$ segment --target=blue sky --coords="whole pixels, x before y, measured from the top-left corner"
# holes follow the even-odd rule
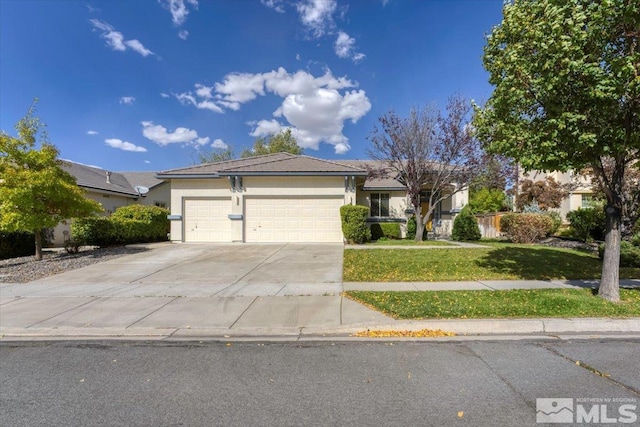
[[[112,170],[162,170],[194,164],[197,151],[230,145],[238,152],[252,145],[256,137],[291,127],[306,154],[328,159],[366,159],[367,139],[380,116],[391,109],[405,116],[411,107],[433,103],[443,106],[448,96],[458,92],[481,103],[492,93],[481,59],[486,34],[501,21],[502,0],[215,0],[62,1],[52,0],[1,0],[0,5],[0,129],[14,135],[13,125],[25,114],[34,97],[40,98],[37,114],[46,124],[51,142],[59,148],[63,158]]]

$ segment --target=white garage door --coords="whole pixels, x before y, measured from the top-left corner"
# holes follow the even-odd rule
[[[256,198],[245,197],[245,242],[343,242],[339,209],[344,203],[343,197],[292,197]]]
[[[231,242],[231,222],[228,217],[231,212],[231,199],[184,199],[184,242]]]

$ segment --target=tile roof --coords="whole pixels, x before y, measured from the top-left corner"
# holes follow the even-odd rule
[[[267,155],[207,164],[159,172],[157,176],[162,178],[197,176],[216,176],[241,175],[308,175],[343,174],[366,175],[366,170],[357,166],[346,165],[341,162],[331,161],[303,155],[297,155],[286,153],[276,153]]]
[[[390,190],[404,190],[407,188],[393,177],[375,178],[367,177],[363,186],[363,190],[385,189]],[[373,160],[341,160],[340,163],[365,169],[373,169],[382,166],[382,162]]]
[[[99,190],[117,193],[134,198],[140,197],[134,187],[139,185],[151,188],[164,182],[155,177],[156,172],[113,172],[109,171],[93,166],[86,165],[67,160],[62,160],[62,168],[75,177],[79,186],[91,190]],[[108,171],[110,174],[108,183],[107,176]]]
[[[125,177],[125,178],[130,184],[133,189],[136,186],[143,186],[151,189],[152,188],[165,182],[165,181],[156,178],[156,172],[150,171],[152,172],[117,172]]]

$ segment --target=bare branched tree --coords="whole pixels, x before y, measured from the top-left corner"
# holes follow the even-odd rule
[[[471,182],[485,172],[484,166],[490,159],[482,149],[478,141],[471,135],[470,120],[471,103],[459,94],[449,99],[445,114],[441,114],[435,107],[427,106],[419,108],[413,108],[407,118],[401,118],[395,112],[391,111],[379,118],[379,127],[375,127],[369,139],[371,143],[368,153],[369,157],[376,162],[370,165],[369,169],[370,176],[380,178],[395,178],[406,187],[410,205],[416,214],[416,241],[422,241],[424,226],[440,202],[467,188]],[[421,192],[427,195],[429,208],[423,213],[421,207]],[[505,167],[502,173],[507,174]]]

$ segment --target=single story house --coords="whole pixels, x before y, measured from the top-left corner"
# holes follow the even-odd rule
[[[76,178],[78,186],[86,191],[85,197],[100,203],[104,210],[104,215],[109,215],[122,206],[133,204],[152,205],[169,208],[170,198],[170,185],[166,182],[156,178],[156,172],[113,172],[63,159],[62,168]],[[55,226],[53,233],[53,244],[60,247],[68,237],[70,232],[70,220],[66,220]],[[144,193],[145,188],[149,191]]]
[[[358,204],[370,207],[370,222],[399,222],[403,229],[408,216],[406,191],[400,183],[392,179],[369,179],[365,161],[332,161],[301,155],[279,153],[249,158],[199,165],[159,172],[156,177],[171,183],[171,241],[183,242],[343,242],[339,208],[346,204]],[[441,204],[437,211],[437,225],[448,233],[455,213],[467,203],[467,192],[461,192]]]

